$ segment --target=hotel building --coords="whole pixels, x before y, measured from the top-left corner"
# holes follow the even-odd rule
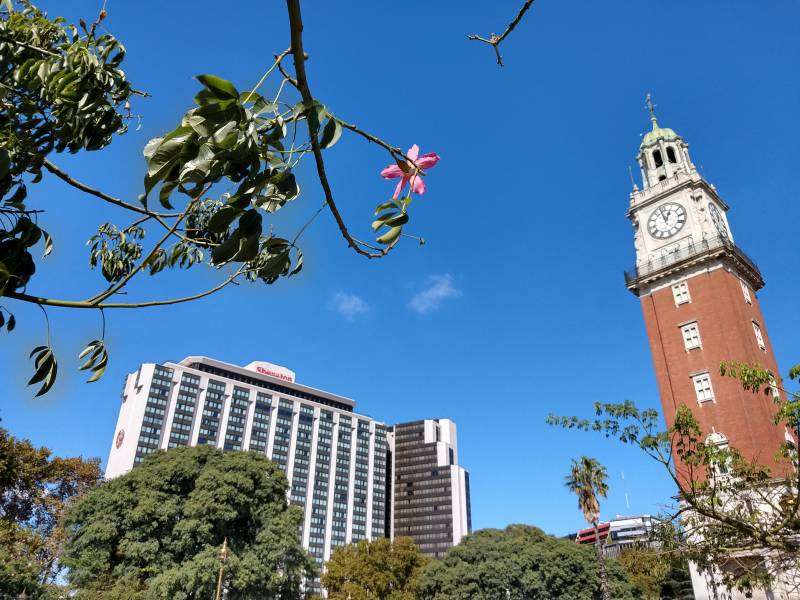
[[[257,361],[242,367],[199,356],[190,356],[177,363],[145,364],[127,376],[114,439],[107,464],[106,478],[113,478],[129,471],[150,453],[179,446],[206,444],[228,451],[247,450],[262,453],[279,465],[289,481],[289,501],[305,512],[301,541],[320,565],[327,561],[336,547],[361,540],[392,536],[392,484],[388,426],[372,418],[355,412],[354,400],[296,383],[294,371],[270,363]],[[457,543],[470,530],[467,474],[458,466],[454,423],[442,419],[397,426],[393,437],[399,438],[398,466],[401,476],[398,480],[421,499],[426,498],[423,489],[436,490],[436,500],[415,507],[416,520],[408,521],[407,501],[398,502],[402,535],[410,535],[430,553],[425,544],[435,543],[436,554]],[[406,438],[422,423],[425,434],[414,439],[425,456],[425,469],[407,471],[406,460],[417,460]],[[424,529],[416,524],[429,509],[438,528],[448,534],[431,542]],[[453,522],[446,525],[441,522],[446,514]],[[452,502],[440,496],[445,488]]]

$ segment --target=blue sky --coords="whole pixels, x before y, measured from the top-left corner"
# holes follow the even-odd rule
[[[51,394],[34,401],[27,352],[45,337],[39,309],[5,302],[18,315],[18,329],[0,344],[0,415],[6,428],[66,455],[107,456],[114,432],[123,377],[140,364],[203,354],[233,363],[267,360],[296,369],[300,382],[355,398],[361,411],[389,423],[426,417],[451,417],[459,424],[461,462],[471,471],[473,522],[476,529],[526,521],[558,535],[580,528],[583,519],[562,482],[572,456],[591,454],[609,466],[611,490],[603,515],[655,512],[674,491],[652,464],[633,451],[590,435],[553,430],[543,423],[547,413],[589,412],[592,402],[630,400],[656,407],[658,396],[638,300],[625,289],[621,272],[633,262],[632,230],[624,216],[630,187],[628,171],[648,122],[643,105],[645,92],[653,92],[660,121],[687,138],[694,161],[732,207],[729,216],[738,243],[759,263],[768,285],[759,296],[782,371],[799,360],[797,165],[800,39],[796,35],[800,6],[796,1],[740,2],[633,0],[608,3],[540,0],[503,47],[506,68],[497,68],[490,49],[466,40],[467,33],[500,31],[520,2],[355,2],[305,2],[305,40],[312,91],[334,112],[404,148],[414,143],[443,157],[427,178],[428,193],[413,204],[412,228],[429,242],[422,249],[409,242],[383,261],[367,261],[348,251],[329,214],[322,214],[302,239],[307,266],[299,277],[270,286],[243,286],[200,302],[177,307],[108,314],[110,366],[102,381],[87,385],[75,369],[80,348],[100,333],[98,315],[50,310],[61,377]],[[175,126],[197,89],[192,76],[210,71],[246,89],[288,42],[284,3],[241,0],[221,10],[219,2],[109,2],[108,28],[126,43],[128,76],[154,97],[135,102],[143,124],[100,153],[53,158],[74,176],[131,200],[141,191],[143,144]],[[67,298],[82,298],[103,287],[102,277],[88,271],[86,241],[100,223],[121,216],[47,177],[32,197],[48,210],[55,251],[40,267],[30,292]],[[377,175],[388,159],[374,147],[347,135],[326,156],[335,194],[354,232],[369,236],[372,208],[394,189]],[[298,171],[304,194],[274,218],[276,231],[290,234],[319,207],[322,195],[308,163]],[[166,274],[131,288],[131,297],[171,296],[211,285],[217,272]],[[91,19],[101,2],[94,0],[41,3],[54,14]]]

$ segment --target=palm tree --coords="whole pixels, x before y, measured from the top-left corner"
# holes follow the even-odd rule
[[[599,534],[600,507],[598,497],[606,498],[608,490],[606,468],[594,458],[583,456],[578,459],[573,459],[570,472],[565,478],[565,486],[578,497],[578,505],[588,524],[594,527],[595,537],[595,550],[598,560],[603,600],[612,600],[605,563],[605,559],[602,549]]]

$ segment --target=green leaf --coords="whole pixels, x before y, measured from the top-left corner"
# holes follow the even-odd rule
[[[205,137],[211,135],[213,128],[209,127],[209,121],[202,116],[194,115],[186,117],[184,120],[186,125],[192,128],[199,135]]]
[[[393,227],[403,225],[408,222],[409,218],[407,213],[402,213],[398,215],[390,218],[385,219],[384,224],[388,226]]]
[[[390,200],[377,206],[374,212],[374,215],[378,215],[381,212],[387,209],[392,208],[399,208],[398,203],[394,200]]]
[[[338,142],[342,134],[342,128],[338,121],[331,117],[326,123],[321,135],[320,144],[323,149],[331,147]]]
[[[146,152],[151,153],[148,163],[148,170],[145,179],[145,194],[149,193],[158,182],[165,177],[179,159],[186,142],[197,135],[191,127],[181,126],[171,132],[160,141],[157,146],[151,146],[154,140],[145,148]]]
[[[393,227],[383,235],[377,238],[377,242],[383,244],[389,245],[395,243],[399,237],[402,231],[402,227],[400,226],[398,227]]]
[[[288,276],[290,277],[295,275],[299,273],[303,266],[303,255],[301,251],[297,250],[298,257],[294,268],[289,272]]]
[[[210,217],[207,227],[211,233],[223,233],[228,229],[230,225],[240,212],[240,210],[232,206],[224,206]]]
[[[205,87],[217,97],[221,99],[239,99],[239,92],[231,82],[214,75],[204,74],[196,77]]]
[[[262,230],[262,217],[260,213],[254,209],[250,209],[241,216],[239,220],[239,229],[242,235],[249,237],[251,236],[260,235]]]
[[[388,219],[393,218],[399,214],[398,212],[390,212],[379,217],[373,222],[371,227],[375,231],[385,224],[385,221]]]
[[[41,396],[49,391],[56,380],[57,372],[57,364],[55,357],[51,348],[46,346],[38,346],[31,352],[30,357],[36,356],[35,360],[36,370],[34,374],[29,381],[27,385],[31,385],[42,382],[42,386],[36,394],[35,397]]]
[[[212,260],[212,264],[217,265],[223,264],[229,262],[236,254],[239,249],[239,245],[241,238],[235,230],[234,234],[220,244],[214,247],[211,252]]]
[[[53,248],[53,244],[51,236],[45,230],[41,229],[44,240],[44,244],[45,246],[43,254],[43,258],[48,256],[52,252]]]
[[[104,373],[106,369],[108,361],[108,355],[103,340],[92,340],[79,355],[78,358],[82,359],[88,356],[88,358],[79,369],[82,370],[91,370],[93,374],[87,381],[89,383],[97,381]]]
[[[0,149],[0,180],[4,179],[9,173],[11,168],[11,161],[9,153],[5,150]]]
[[[159,200],[161,204],[166,210],[171,210],[175,207],[170,203],[169,198],[173,190],[178,186],[178,182],[168,182],[163,185],[159,191]]]

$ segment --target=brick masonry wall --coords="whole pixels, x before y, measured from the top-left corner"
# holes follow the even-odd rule
[[[714,430],[726,435],[732,447],[737,448],[747,457],[775,470],[774,456],[784,439],[784,428],[772,423],[776,408],[771,396],[744,391],[736,380],[719,375],[720,362],[732,360],[763,365],[777,375],[778,370],[764,320],[755,292],[751,288],[752,305],[746,302],[738,277],[726,268],[718,268],[687,278],[691,301],[676,307],[671,286],[643,295],[641,301],[664,413],[668,426],[672,425],[677,408],[682,403],[686,404],[696,416],[705,435]],[[714,401],[698,403],[692,375],[705,371],[710,374],[714,395]],[[702,347],[686,351],[680,325],[696,320],[698,325]],[[767,350],[761,350],[754,333],[752,321],[759,323]]]

